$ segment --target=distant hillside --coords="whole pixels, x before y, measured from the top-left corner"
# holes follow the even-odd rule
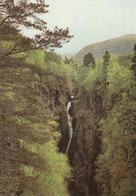
[[[87,46],[80,50],[74,57],[74,59],[78,61],[83,59],[85,54],[91,52],[95,58],[102,57],[103,57],[105,51],[107,50],[112,54],[119,55],[131,53],[133,51],[134,45],[136,42],[136,34],[130,34],[132,35],[127,35],[112,39],[107,40],[102,42],[100,42],[93,44]]]

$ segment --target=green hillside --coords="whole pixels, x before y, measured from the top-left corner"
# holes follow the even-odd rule
[[[102,57],[105,51],[108,50],[111,54],[118,55],[127,54],[132,52],[133,51],[133,47],[136,42],[136,34],[130,34],[132,35],[127,35],[112,39],[107,40],[102,42],[95,43],[87,46],[82,49],[76,54],[74,58],[76,61],[81,60],[83,59],[84,55],[90,52],[92,53],[95,58]]]

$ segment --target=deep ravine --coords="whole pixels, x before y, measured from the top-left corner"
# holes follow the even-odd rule
[[[96,105],[101,104],[101,99],[99,102],[98,96],[94,94],[92,95],[88,94],[87,92],[83,90],[79,90],[73,99],[69,99],[70,95],[68,98],[68,102],[66,106],[67,110],[66,109],[67,118],[65,118],[66,122],[62,121],[60,122],[68,125],[67,126],[66,133],[62,135],[62,139],[65,143],[63,143],[63,150],[65,146],[65,150],[62,151],[69,157],[70,164],[73,170],[73,175],[74,181],[69,184],[69,188],[70,196],[98,196],[99,194],[98,188],[96,183],[94,179],[95,173],[95,162],[97,157],[100,152],[101,146],[101,142],[99,133],[97,125],[100,118],[102,114],[102,107],[96,107]]]

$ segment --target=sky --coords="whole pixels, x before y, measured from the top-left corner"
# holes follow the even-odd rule
[[[69,43],[64,44],[62,48],[55,50],[58,53],[76,53],[80,50],[85,46],[94,43],[121,36],[129,34],[136,34],[136,0],[46,0],[45,2],[51,6],[48,9],[49,13],[45,14],[42,18],[47,21],[48,27],[52,29],[56,26],[65,28],[69,26],[70,34],[74,36]]]

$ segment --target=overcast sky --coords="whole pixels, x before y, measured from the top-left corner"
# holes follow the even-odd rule
[[[56,50],[59,53],[70,53],[77,52],[85,46],[99,41],[104,41],[104,40],[128,34],[136,34],[136,0],[45,0],[50,5],[49,9],[49,13],[46,14],[44,18],[48,23],[48,27],[51,28],[55,27],[56,25],[59,27],[69,27],[70,31],[70,34],[74,35],[71,41],[63,46],[63,48]]]

